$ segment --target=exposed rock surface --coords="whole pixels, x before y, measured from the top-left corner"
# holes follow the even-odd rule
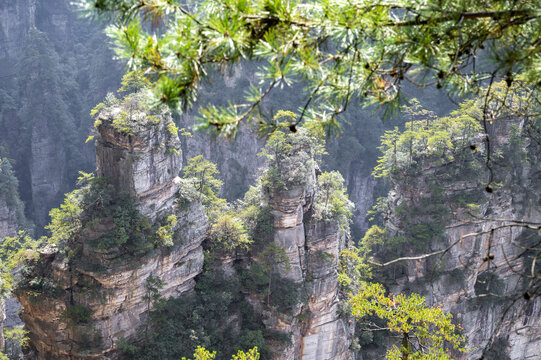
[[[121,108],[117,107],[100,115],[99,137],[96,142],[98,174],[111,180],[118,192],[127,191],[135,198],[135,205],[141,214],[146,215],[151,225],[171,214],[176,215],[178,222],[172,229],[174,245],[155,249],[143,255],[130,255],[117,248],[105,250],[94,247],[92,240],[115,226],[111,221],[101,220],[81,232],[70,240],[71,252],[79,251],[79,260],[69,259],[66,253],[51,245],[42,250],[31,275],[34,281],[41,281],[41,294],[24,287],[18,289],[17,294],[23,307],[22,317],[29,332],[31,351],[28,358],[37,359],[113,359],[117,356],[115,351],[121,338],[144,339],[143,325],[151,305],[148,299],[147,281],[151,276],[164,282],[164,286],[158,292],[165,297],[177,297],[192,290],[195,284],[194,277],[200,273],[203,265],[203,253],[201,245],[207,228],[207,220],[200,202],[185,202],[181,208],[175,202],[180,184],[177,175],[181,167],[181,154],[170,148],[179,148],[179,139],[175,133],[167,130],[172,121],[168,113],[161,113],[158,121],[145,122],[140,118],[134,119],[134,124],[143,123],[133,128],[129,134],[117,130],[112,123]]]
[[[19,225],[17,216],[16,209],[7,206],[7,202],[0,200],[0,239],[8,236],[12,236],[16,234],[18,229],[19,229]]]
[[[242,197],[250,185],[254,183],[257,176],[258,169],[263,166],[265,160],[257,155],[265,142],[256,135],[246,124],[242,124],[236,138],[231,140],[219,138],[213,139],[211,135],[205,134],[201,132],[196,132],[182,140],[182,147],[184,159],[187,160],[198,155],[203,154],[205,158],[217,164],[220,174],[220,178],[224,181],[223,192],[223,196],[231,201]],[[198,123],[193,114],[184,114],[180,120],[180,126],[189,130]],[[234,79],[230,79],[229,82],[235,83]],[[207,100],[212,103],[214,100],[210,98]]]
[[[0,5],[0,61],[7,61],[15,58],[19,55],[20,49],[20,45],[24,40],[27,33],[35,23],[34,15],[36,5],[34,0],[24,0],[26,1],[8,2],[3,2]]]
[[[483,353],[486,359],[529,360],[538,359],[541,346],[541,300],[538,296],[530,299],[525,294],[528,282],[526,275],[530,273],[531,259],[524,251],[527,246],[540,240],[539,231],[531,231],[520,225],[520,221],[541,223],[541,148],[534,141],[508,146],[512,127],[520,129],[524,123],[515,119],[499,120],[490,129],[492,148],[503,152],[505,168],[495,168],[500,187],[489,193],[484,190],[488,174],[484,164],[473,173],[464,177],[459,171],[463,171],[464,167],[457,167],[451,162],[441,165],[430,165],[431,159],[423,159],[420,174],[412,181],[395,182],[388,199],[389,210],[387,214],[386,227],[391,234],[403,233],[407,225],[397,214],[411,212],[410,223],[426,224],[434,220],[429,210],[412,212],[425,199],[429,199],[438,191],[450,208],[447,215],[443,217],[445,228],[442,237],[431,242],[428,252],[450,248],[440,263],[433,258],[408,263],[403,277],[398,277],[395,283],[389,285],[394,292],[405,291],[421,292],[432,305],[443,304],[444,309],[451,312],[463,328],[473,350],[467,354],[459,353],[453,355],[455,359],[478,359]],[[465,202],[480,204],[476,219],[469,216]],[[413,254],[404,248],[404,256]],[[433,187],[438,184],[444,186],[437,190]]]
[[[312,168],[308,175],[307,186],[292,188],[286,191],[272,192],[269,196],[269,204],[272,208],[274,223],[274,242],[284,248],[290,264],[290,270],[282,269],[282,276],[299,284],[299,288],[303,288],[308,301],[297,305],[291,314],[271,313],[266,323],[269,328],[291,334],[291,344],[277,352],[276,358],[281,360],[314,359],[328,360],[353,359],[353,354],[349,348],[352,340],[354,329],[350,319],[340,316],[338,312],[338,302],[344,295],[339,290],[337,275],[339,252],[348,246],[345,232],[341,230],[336,222],[315,220],[312,216],[314,199],[317,194],[316,170]]]
[[[96,141],[97,176],[107,178],[121,191],[125,191],[135,198],[139,211],[144,215],[154,220],[164,210],[172,208],[175,194],[178,189],[178,175],[182,167],[182,160],[179,140],[175,130],[169,130],[167,125],[173,125],[171,116],[166,112],[159,115],[163,119],[157,124],[150,124],[141,128],[136,129],[137,136],[122,133],[110,125],[116,118],[120,117],[121,107],[114,107],[111,112],[100,113],[98,120],[103,123],[98,128],[99,136]],[[149,121],[145,113],[134,114],[135,121],[144,122]]]

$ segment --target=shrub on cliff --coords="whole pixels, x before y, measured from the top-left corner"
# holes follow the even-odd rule
[[[206,208],[207,215],[211,215],[216,212],[223,210],[226,204],[225,200],[220,198],[218,194],[223,184],[221,180],[216,177],[219,173],[216,164],[204,158],[204,155],[198,155],[188,160],[188,164],[183,168],[184,179],[190,179],[197,192],[199,195],[199,199]]]
[[[153,360],[158,358],[169,359],[179,359],[182,355],[190,353],[198,346],[215,349],[217,358],[226,359],[238,354],[238,350],[248,351],[256,346],[260,352],[262,359],[271,359],[270,350],[266,343],[264,327],[260,313],[256,313],[250,304],[245,300],[240,281],[236,276],[225,276],[221,270],[209,270],[199,276],[194,293],[177,299],[169,298],[151,313],[147,340],[139,344],[124,344],[123,348],[128,359]]]
[[[477,100],[468,100],[463,102],[459,109],[447,117],[437,117],[420,106],[414,98],[410,106],[406,106],[402,109],[410,116],[411,121],[406,123],[403,132],[396,127],[392,130],[386,131],[381,140],[380,150],[383,154],[378,160],[378,164],[372,173],[376,177],[397,176],[407,171],[411,171],[421,160],[437,165],[453,161],[456,157],[471,152],[469,146],[476,142],[476,136],[481,130],[481,118],[480,114],[482,106]]]
[[[246,250],[252,242],[249,238],[246,230],[240,219],[237,218],[233,212],[225,212],[218,215],[216,220],[211,226],[209,234],[212,243],[216,249],[222,249],[228,251],[232,251],[238,249],[242,249]]]
[[[349,231],[349,224],[351,220],[354,204],[349,200],[346,187],[344,185],[344,180],[341,174],[336,171],[325,172],[320,175],[317,180],[318,188],[314,205],[314,218],[317,220],[336,221],[343,231]]]
[[[256,346],[250,350],[246,352],[239,350],[236,354],[232,356],[232,360],[260,360],[260,355]],[[216,356],[216,352],[211,352],[202,347],[198,346],[195,351],[193,356],[194,356],[193,360],[214,360]],[[184,357],[183,356],[182,360],[191,360]]]

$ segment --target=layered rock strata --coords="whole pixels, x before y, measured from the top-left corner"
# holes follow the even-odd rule
[[[316,169],[312,169],[308,174],[307,186],[292,188],[286,191],[270,193],[269,200],[274,220],[274,242],[284,249],[290,264],[289,269],[282,269],[282,276],[298,284],[299,289],[305,292],[306,302],[297,304],[290,314],[271,313],[265,325],[272,329],[291,334],[291,344],[276,351],[275,359],[285,360],[312,359],[330,360],[353,359],[353,354],[350,347],[354,331],[352,320],[339,314],[338,305],[344,294],[340,293],[337,275],[339,252],[348,246],[347,234],[333,221],[319,221],[313,218],[313,204],[317,195]]]
[[[171,117],[165,112],[150,117],[139,110],[132,119],[130,131],[121,130],[114,124],[125,104],[100,113],[96,147],[98,175],[112,183],[118,193],[125,192],[131,195],[138,211],[145,216],[151,227],[171,215],[175,215],[177,220],[170,230],[174,245],[152,249],[141,255],[128,254],[120,247],[108,249],[96,247],[95,240],[116,226],[112,220],[102,219],[92,222],[68,241],[68,251],[61,251],[55,246],[45,247],[28,275],[28,284],[19,288],[16,293],[23,307],[22,317],[29,334],[31,352],[28,357],[34,359],[116,359],[120,339],[144,340],[144,325],[152,305],[150,298],[149,282],[158,280],[164,285],[156,290],[163,297],[177,297],[192,290],[195,284],[194,277],[201,272],[203,263],[202,243],[207,227],[207,220],[200,202],[183,201],[181,208],[176,201],[180,183],[178,176],[181,166],[180,141],[172,128]]]
[[[386,228],[392,236],[403,234],[407,227],[417,224],[426,224],[435,220],[429,209],[420,212],[412,210],[427,200],[432,201],[436,191],[448,209],[447,214],[443,216],[444,230],[440,238],[433,239],[427,252],[448,249],[440,262],[436,257],[408,263],[403,276],[388,284],[394,292],[413,291],[422,293],[430,304],[443,304],[444,309],[451,312],[464,329],[471,352],[453,354],[455,359],[478,359],[532,360],[538,358],[541,345],[541,300],[535,292],[539,281],[539,274],[533,280],[530,276],[532,265],[532,254],[528,255],[527,248],[541,240],[539,232],[521,225],[526,223],[541,224],[541,148],[536,142],[527,140],[521,145],[507,146],[513,132],[520,132],[525,122],[515,119],[500,120],[489,128],[493,151],[501,151],[505,160],[506,167],[495,169],[499,188],[485,190],[488,169],[483,164],[472,174],[463,176],[456,170],[464,172],[464,166],[457,168],[452,161],[441,165],[431,165],[431,159],[422,159],[420,174],[412,181],[396,182],[388,197],[389,210],[387,214]],[[398,214],[405,212],[412,214],[407,225]],[[466,202],[478,204],[477,211],[467,207]],[[484,150],[479,153],[481,162],[485,160]],[[405,249],[404,255],[414,255]],[[479,147],[484,143],[479,137]],[[452,180],[441,183],[450,176]]]

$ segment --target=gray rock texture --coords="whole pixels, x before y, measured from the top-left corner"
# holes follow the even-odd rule
[[[16,211],[13,207],[9,207],[5,201],[0,200],[0,239],[8,236],[12,236],[16,234],[20,227],[18,220],[18,217]]]
[[[127,191],[135,198],[135,206],[152,223],[173,213],[179,220],[172,230],[174,234],[174,246],[155,249],[141,256],[128,256],[117,249],[101,250],[91,245],[93,239],[114,225],[103,220],[69,240],[74,251],[79,251],[81,255],[79,261],[71,261],[53,245],[43,249],[34,267],[34,279],[41,279],[51,285],[52,290],[37,294],[23,288],[18,289],[17,295],[23,307],[22,318],[29,332],[31,350],[27,357],[33,359],[116,359],[118,344],[121,338],[144,339],[144,325],[151,305],[148,300],[147,279],[151,276],[164,282],[164,286],[158,292],[164,297],[176,297],[193,290],[195,284],[194,277],[201,272],[203,264],[203,252],[201,246],[208,224],[200,202],[189,202],[180,207],[175,202],[180,184],[177,175],[181,167],[181,153],[167,150],[179,144],[178,136],[167,128],[172,121],[167,112],[163,112],[151,122],[145,122],[146,117],[134,119],[135,125],[129,135],[119,131],[112,125],[119,108],[113,108],[110,112],[103,112],[96,142],[97,174],[110,178],[118,192]],[[73,308],[82,311],[74,319]]]
[[[431,165],[430,159],[423,159],[420,173],[413,182],[396,182],[388,197],[389,210],[387,214],[386,227],[391,234],[402,234],[407,226],[397,214],[410,211],[434,194],[434,179],[440,183],[444,203],[449,206],[448,213],[443,219],[445,228],[442,237],[434,240],[429,244],[428,252],[450,248],[441,262],[432,258],[409,262],[402,277],[398,276],[394,284],[389,284],[393,292],[414,291],[426,296],[428,303],[432,305],[443,304],[444,309],[451,312],[463,328],[472,350],[466,354],[456,353],[452,358],[461,360],[481,358],[482,354],[487,359],[524,360],[538,359],[541,346],[541,298],[532,295],[531,299],[524,295],[528,288],[531,260],[524,252],[527,246],[540,240],[539,231],[533,231],[521,226],[522,222],[541,223],[541,147],[533,141],[527,141],[520,146],[508,147],[512,127],[521,129],[524,123],[516,119],[505,119],[499,121],[489,128],[493,151],[501,151],[505,157],[505,167],[495,169],[499,187],[489,194],[485,190],[488,173],[484,164],[477,171],[466,178],[455,172],[457,167],[451,162],[440,165]],[[411,213],[410,223],[426,224],[432,221],[430,212]],[[465,206],[465,202],[479,204],[479,209],[474,218],[469,215],[470,210]],[[414,255],[412,251],[404,250],[404,256]],[[514,155],[528,154],[528,160],[524,157]],[[481,147],[483,142],[479,136]]]
[[[274,311],[269,314],[266,326],[272,329],[291,334],[291,344],[281,349],[276,349],[275,359],[285,360],[310,359],[333,360],[344,359],[353,359],[354,355],[350,349],[354,328],[351,319],[338,315],[338,303],[345,295],[340,292],[337,276],[339,253],[348,246],[347,234],[334,222],[315,220],[312,216],[312,206],[317,193],[316,172],[313,168],[308,174],[307,184],[316,184],[305,187],[293,187],[286,191],[270,192],[269,200],[274,220],[274,236],[273,241],[284,249],[290,263],[290,270],[282,269],[282,276],[299,284],[299,287],[305,289],[308,300],[297,305],[291,314],[281,314]]]

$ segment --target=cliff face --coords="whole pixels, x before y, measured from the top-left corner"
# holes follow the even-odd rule
[[[5,201],[0,201],[0,239],[8,236],[12,236],[16,234],[19,227],[18,219],[17,218],[16,209],[9,207]]]
[[[269,196],[274,218],[274,242],[285,249],[291,268],[282,275],[305,289],[306,303],[297,305],[291,314],[270,314],[266,324],[269,328],[291,334],[291,344],[280,351],[275,359],[352,359],[353,355],[349,349],[353,334],[350,319],[341,317],[338,312],[338,302],[344,295],[339,292],[337,276],[338,258],[339,252],[347,246],[346,234],[338,226],[337,222],[317,221],[311,217],[312,204],[315,193],[314,189],[298,188]]]
[[[0,86],[0,141],[9,157],[14,160],[14,167],[21,184],[21,196],[27,205],[27,213],[36,224],[38,234],[42,234],[42,227],[48,223],[48,210],[59,205],[64,193],[74,189],[77,171],[82,169],[87,171],[93,168],[95,159],[92,148],[84,142],[91,124],[88,112],[107,92],[117,88],[121,70],[112,60],[100,28],[79,18],[69,3],[63,0],[26,0],[14,2],[3,2],[0,6],[0,75],[2,79]]]
[[[29,0],[28,1],[10,2],[3,2],[0,6],[0,61],[9,61],[10,59],[14,59],[19,55],[20,45],[24,40],[27,33],[35,23],[34,15],[36,6],[35,1]]]
[[[320,191],[316,173],[321,173],[313,164],[306,167],[306,178],[303,182],[305,186],[291,186],[286,190],[269,190],[268,201],[272,211],[274,227],[273,242],[284,249],[290,265],[288,268],[281,267],[281,276],[294,282],[303,293],[304,302],[298,303],[291,312],[286,314],[273,311],[268,314],[265,324],[268,328],[290,334],[291,343],[283,348],[275,349],[275,359],[285,360],[302,359],[353,359],[353,354],[349,348],[353,337],[354,326],[349,318],[340,316],[337,303],[346,295],[339,291],[337,275],[339,252],[348,246],[348,233],[339,227],[338,222],[333,220],[317,220],[314,215],[314,206]],[[311,163],[307,160],[297,166]],[[294,152],[303,150],[298,148]]]
[[[176,196],[181,183],[177,176],[181,167],[180,142],[175,132],[170,130],[171,117],[164,111],[145,123],[146,114],[140,111],[132,118],[134,126],[128,134],[118,129],[114,122],[125,108],[117,106],[100,114],[96,147],[98,173],[106,182],[109,178],[115,192],[128,194],[142,218],[145,229],[153,229],[163,223],[165,219],[174,214],[176,221],[168,224],[173,243],[167,246],[157,247],[151,246],[153,231],[144,231],[143,252],[122,245],[108,246],[95,244],[105,235],[119,227],[119,216],[90,218],[82,229],[68,240],[68,251],[61,251],[55,246],[46,247],[32,266],[25,274],[25,278],[17,291],[17,295],[23,307],[22,317],[29,332],[31,352],[30,359],[104,359],[115,358],[120,338],[144,339],[142,327],[152,306],[150,287],[158,281],[164,284],[155,291],[163,297],[177,297],[192,290],[195,284],[194,277],[201,272],[203,261],[202,243],[207,227],[207,220],[200,202],[184,201]],[[131,236],[142,235],[131,232]],[[177,202],[182,200],[182,208]]]
[[[539,233],[520,225],[522,221],[538,223],[541,218],[541,148],[535,141],[524,138],[517,142],[516,134],[523,130],[524,122],[516,119],[503,119],[490,126],[490,139],[494,152],[501,152],[503,168],[494,163],[495,181],[499,186],[487,192],[485,188],[488,170],[484,164],[486,156],[482,147],[478,154],[461,163],[453,161],[435,165],[434,158],[422,158],[417,176],[396,181],[387,201],[389,208],[385,227],[391,235],[403,235],[409,228],[434,224],[437,216],[442,219],[441,232],[429,241],[426,252],[449,249],[444,255],[407,263],[402,276],[386,281],[393,291],[414,291],[426,296],[429,304],[442,304],[462,326],[473,350],[466,354],[455,354],[453,358],[460,359],[480,358],[520,360],[539,358],[538,350],[541,346],[541,299],[535,295],[538,279],[528,278],[532,264],[532,255],[525,250],[540,240]],[[423,205],[435,202],[435,198],[447,207],[443,210]],[[414,255],[412,248],[403,250],[402,255]],[[467,207],[466,203],[476,203],[478,208]],[[483,147],[481,135],[477,146]]]

